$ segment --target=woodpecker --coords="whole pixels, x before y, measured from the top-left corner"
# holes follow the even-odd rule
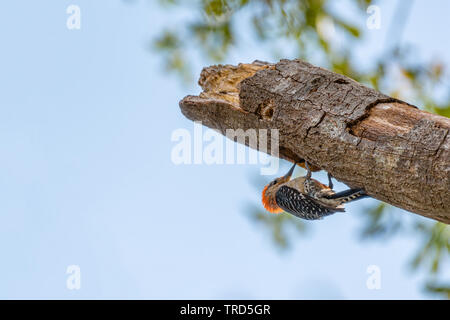
[[[343,204],[349,202],[368,197],[363,189],[351,189],[337,193],[332,190],[332,185],[331,176],[328,175],[329,181],[329,185],[327,186],[314,179],[311,178],[311,169],[305,160],[305,167],[308,171],[306,176],[296,178],[291,180],[291,177],[297,163],[293,165],[286,175],[273,180],[263,189],[262,196],[262,202],[266,210],[272,213],[280,213],[284,211],[303,219],[310,220],[316,220],[332,214],[336,212],[345,212]]]

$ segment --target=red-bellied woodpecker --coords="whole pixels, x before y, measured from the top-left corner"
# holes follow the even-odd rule
[[[368,197],[363,189],[351,189],[336,193],[332,188],[331,176],[329,174],[329,187],[316,180],[311,178],[311,171],[306,161],[305,166],[308,172],[306,176],[296,178],[291,180],[291,177],[296,165],[295,163],[287,174],[274,180],[263,189],[262,196],[262,201],[265,208],[272,213],[280,213],[284,211],[303,219],[312,220],[320,219],[336,212],[345,212],[343,204],[349,202]]]

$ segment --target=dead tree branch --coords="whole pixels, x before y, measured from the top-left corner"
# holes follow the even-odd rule
[[[188,118],[224,133],[224,129],[278,129],[280,137],[280,157],[292,161],[304,159],[330,173],[337,179],[352,187],[364,188],[372,197],[412,212],[449,224],[450,220],[450,119],[420,110],[413,106],[388,96],[362,85],[347,77],[334,73],[299,60],[283,60],[276,64],[257,62],[235,66],[214,66],[203,69],[199,82],[204,91],[198,96],[187,96],[180,103],[182,113]]]

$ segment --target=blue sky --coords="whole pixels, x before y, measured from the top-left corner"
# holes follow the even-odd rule
[[[245,213],[245,202],[259,202],[259,192],[255,193],[249,179],[260,171],[258,165],[174,165],[171,161],[171,133],[178,128],[192,129],[194,125],[179,112],[178,101],[186,95],[198,93],[200,88],[182,86],[177,78],[164,72],[159,57],[147,48],[149,39],[175,18],[149,1],[135,1],[130,6],[119,0],[23,1],[3,1],[0,5],[0,156],[0,249],[2,256],[0,267],[0,298],[118,298],[135,299],[194,298],[217,299],[235,298],[276,299],[354,298],[359,299],[430,298],[421,291],[422,275],[410,272],[407,264],[418,243],[406,236],[387,242],[360,242],[358,231],[364,209],[377,201],[369,200],[349,205],[345,215],[335,215],[317,223],[312,222],[308,236],[297,238],[291,251],[281,254],[275,249],[267,231],[252,222]],[[416,1],[403,37],[404,41],[419,45],[421,57],[439,57],[449,64],[450,43],[442,39],[448,39],[450,2],[436,1]],[[250,42],[244,48],[234,51],[228,63],[271,59]],[[385,36],[386,24],[382,23],[381,30],[373,32],[358,53],[362,61],[371,57]],[[71,3],[81,7],[81,30],[66,29],[66,9]],[[375,264],[381,268],[382,289],[368,291],[366,267]],[[81,289],[68,291],[66,267],[77,264],[81,271]],[[391,19],[393,5],[380,2],[384,18]],[[198,61],[192,65],[198,75],[201,65]]]

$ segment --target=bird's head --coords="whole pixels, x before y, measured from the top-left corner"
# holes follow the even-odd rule
[[[276,192],[278,191],[279,187],[290,180],[293,172],[295,168],[296,164],[294,164],[291,168],[286,175],[275,179],[265,186],[262,192],[262,201],[264,208],[268,211],[272,213],[280,213],[284,211],[277,205],[276,200]]]

